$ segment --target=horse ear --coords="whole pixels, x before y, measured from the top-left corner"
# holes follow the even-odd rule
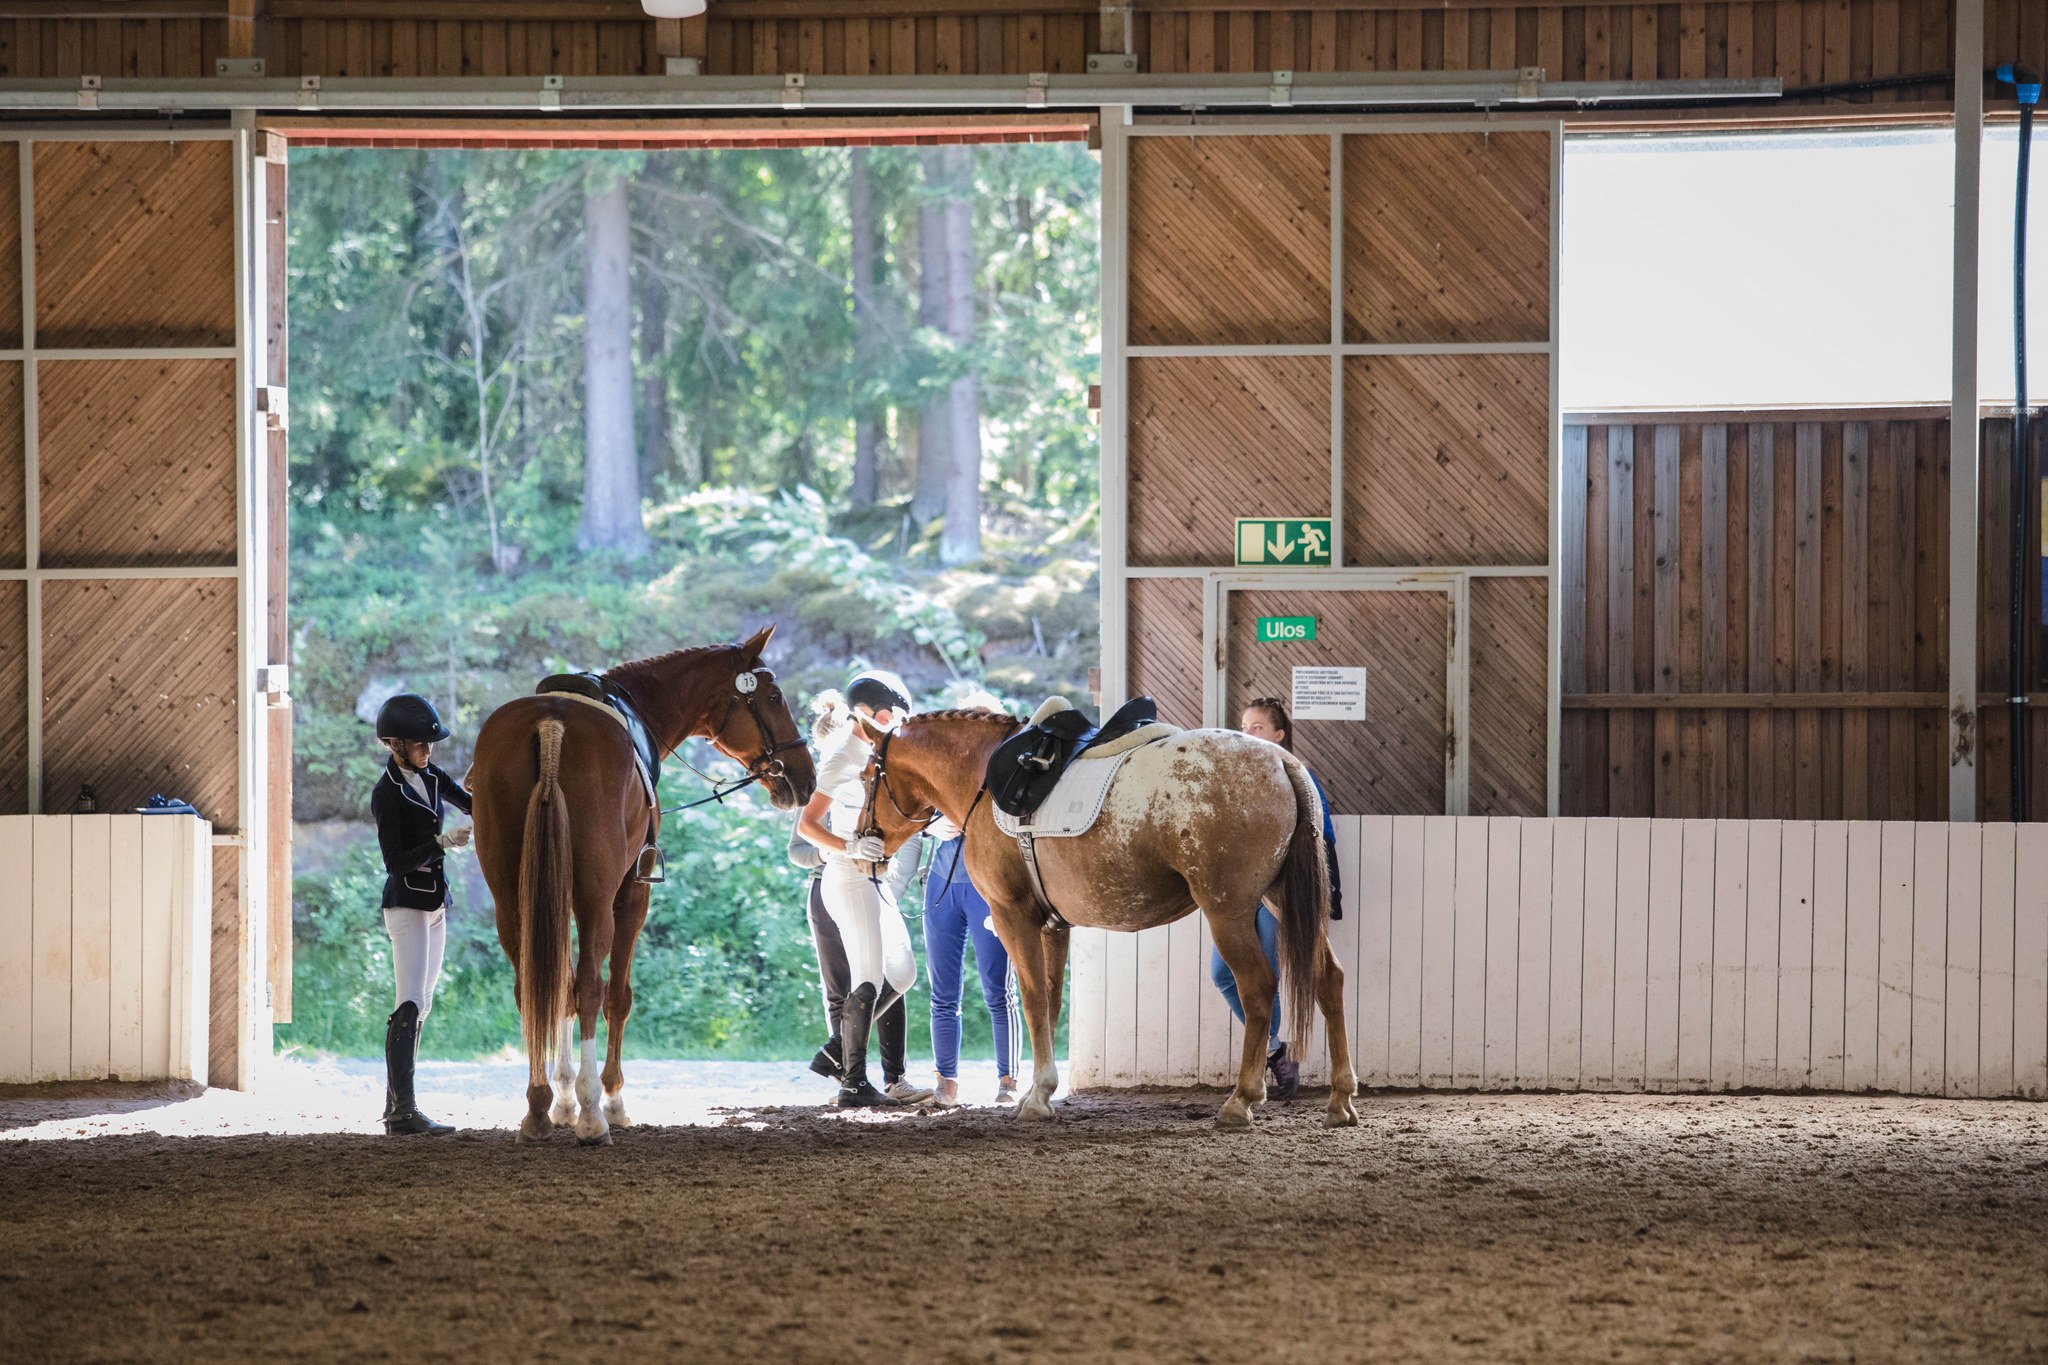
[[[775,630],[774,624],[770,623],[741,645],[745,659],[750,666],[758,661]]]
[[[888,735],[888,731],[874,724],[871,718],[856,711],[853,713],[853,718],[863,736],[872,744],[878,744]]]

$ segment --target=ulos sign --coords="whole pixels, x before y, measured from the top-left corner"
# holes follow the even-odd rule
[[[1297,617],[1261,617],[1257,619],[1256,638],[1259,643],[1271,643],[1301,641],[1313,641],[1316,637],[1316,618],[1312,616]]]

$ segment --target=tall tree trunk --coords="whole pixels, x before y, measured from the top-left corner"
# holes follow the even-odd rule
[[[855,327],[855,383],[858,389],[868,382],[874,362],[876,248],[867,149],[854,147],[850,153],[849,203],[852,289]],[[856,507],[872,506],[878,498],[878,448],[880,423],[872,405],[863,400],[855,404],[855,449],[849,502]]]
[[[642,489],[651,490],[657,478],[678,474],[672,436],[671,391],[668,367],[668,291],[659,281],[648,280],[643,289],[640,326],[640,357],[643,376],[640,382],[642,459]]]
[[[635,448],[630,280],[630,226],[625,181],[613,177],[600,184],[595,171],[585,196],[585,396],[586,453],[583,508],[576,542],[582,550],[616,550],[637,558],[650,544],[642,521],[637,452]]]
[[[918,222],[920,280],[919,285],[919,322],[925,327],[942,331],[946,326],[946,223],[944,206],[939,198],[944,177],[941,149],[925,147],[920,154],[925,191]],[[912,518],[921,526],[944,513],[951,470],[948,396],[940,395],[920,413],[915,487],[911,507]]]
[[[950,565],[966,564],[981,558],[980,517],[981,454],[978,375],[971,369],[951,385],[948,394],[948,428],[951,464],[947,486],[945,521],[941,539],[941,562]],[[976,271],[970,151],[956,145],[943,151],[949,193],[944,206],[947,255],[946,326],[957,347],[965,351],[975,342],[974,280]]]

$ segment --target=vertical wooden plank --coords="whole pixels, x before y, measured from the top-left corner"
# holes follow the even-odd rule
[[[1141,1084],[1167,1084],[1169,1078],[1168,1041],[1171,1018],[1171,959],[1168,927],[1156,926],[1133,934],[1135,952],[1134,1017],[1134,1070]]]
[[[1136,936],[1126,932],[1110,932],[1107,937],[1104,955],[1105,971],[1104,1050],[1107,1083],[1113,1087],[1138,1084],[1137,1035],[1137,985],[1138,969]]]
[[[1842,488],[1841,672],[1843,690],[1867,690],[1867,666],[1870,612],[1869,591],[1869,424],[1849,423],[1843,433]],[[1870,816],[1870,770],[1868,762],[1868,712],[1858,709],[1843,714],[1843,817],[1862,820]]]
[[[1447,1089],[1454,1084],[1454,961],[1460,855],[1460,819],[1447,817],[1425,817],[1421,896],[1422,936],[1420,1018],[1421,1022],[1420,1085]]]
[[[1461,817],[1456,819],[1455,883],[1451,899],[1453,919],[1451,952],[1453,960],[1450,978],[1452,1030],[1450,1087],[1473,1088],[1482,1082],[1484,1071],[1487,933],[1486,909],[1489,871],[1488,842],[1491,831],[1486,817]]]
[[[1728,429],[1724,423],[1706,425],[1700,436],[1700,594],[1703,688],[1713,693],[1733,690],[1728,672],[1728,571],[1727,461]],[[1703,725],[1703,756],[1707,767],[1702,777],[1706,806],[1701,814],[1726,819],[1731,813],[1727,760],[1728,729],[1726,711],[1708,711]]]
[[[1658,57],[1659,33],[1659,8],[1651,4],[1637,4],[1633,10],[1631,77],[1639,81],[1673,78],[1676,72],[1660,71]]]
[[[1494,6],[1490,8],[1491,28],[1489,65],[1494,69],[1512,69],[1519,65],[1516,59],[1516,12],[1512,7]]]
[[[1849,1089],[1845,1076],[1845,1028],[1849,937],[1850,829],[1876,830],[1869,823],[1822,822],[1813,827],[1812,858],[1812,960],[1808,1083],[1818,1090]],[[1796,868],[1787,867],[1787,885],[1796,888]]]
[[[1504,1088],[1515,1084],[1517,1056],[1520,908],[1523,821],[1513,817],[1495,817],[1488,819],[1484,926],[1480,1085],[1486,1088]]]
[[[1651,561],[1652,609],[1650,619],[1653,692],[1667,694],[1681,691],[1677,665],[1681,624],[1679,560],[1680,494],[1680,430],[1675,424],[1661,424],[1653,429],[1654,470]],[[1656,747],[1654,814],[1667,818],[1681,815],[1675,768],[1677,712],[1669,710],[1655,711]]]
[[[1771,550],[1775,537],[1775,430],[1767,423],[1749,425],[1747,476],[1748,504],[1746,521],[1748,584],[1747,598],[1748,628],[1747,638],[1748,687],[1751,692],[1774,691],[1773,660],[1777,594],[1775,588]],[[1751,717],[1749,740],[1748,815],[1753,818],[1775,813],[1780,808],[1771,780],[1775,762],[1768,715],[1759,713]]]
[[[1726,941],[1730,981],[1721,985],[1722,952],[1717,944],[1717,1068],[1723,1038],[1731,1045],[1725,1085],[1769,1088],[1777,1085],[1788,1054],[1802,1058],[1808,1042],[1805,1010],[1780,1017],[1780,991],[1796,971],[1805,980],[1811,948],[1810,888],[1790,914],[1782,880],[1788,843],[1796,860],[1799,840],[1807,839],[1806,858],[1810,865],[1811,825],[1761,821],[1743,825],[1748,841],[1746,926],[1740,960],[1735,960],[1732,926]],[[1724,1004],[1742,1017],[1723,1031],[1719,1013]],[[1795,937],[1798,941],[1788,962],[1787,947]]]
[[[1616,981],[1621,821],[1601,819],[1586,822],[1585,887],[1580,1023],[1580,1085],[1590,1089],[1616,1089],[1614,1040],[1618,1001]]]
[[[844,21],[845,75],[860,77],[872,74],[870,39],[871,28],[866,18],[850,18]]]
[[[109,816],[110,959],[109,1076],[124,1080],[143,1078],[143,977],[142,815]]]
[[[2014,1083],[2014,953],[2016,937],[2016,827],[2011,824],[1986,824],[1981,827],[1980,884],[1980,1006],[1977,1041],[1979,1093],[1990,1097],[2012,1094]],[[2038,886],[2032,899],[2040,899]]]
[[[1202,917],[1199,912],[1174,922],[1168,929],[1168,992],[1167,1009],[1169,1021],[1166,1068],[1173,1084],[1190,1085],[1200,1083],[1200,1052],[1201,992],[1212,991],[1207,959],[1200,954]]]
[[[1877,983],[1878,987],[1876,1089],[1905,1092],[1911,1085],[1912,996],[1914,988],[1913,910],[1915,841],[1913,824],[1889,820],[1881,826]]]
[[[1545,9],[1537,12],[1538,37],[1537,46],[1537,62],[1547,74],[1547,79],[1555,81],[1566,79],[1566,69],[1564,31],[1564,10]]]
[[[1691,822],[1656,820],[1651,823],[1645,934],[1645,1008],[1643,1085],[1652,1091],[1677,1089],[1680,1077],[1680,1014],[1685,989],[1682,931],[1689,897],[1703,888],[1711,905],[1711,832],[1701,844]],[[1704,868],[1694,866],[1689,856],[1704,848],[1707,859]]]
[[[1630,426],[1617,425],[1607,428],[1606,484],[1607,488],[1606,544],[1608,572],[1606,612],[1607,622],[1607,692],[1626,693],[1638,690],[1633,668],[1636,582],[1635,541],[1634,436]],[[1626,711],[1609,714],[1610,814],[1640,814],[1649,807],[1633,805],[1638,781],[1634,760],[1634,716]]]
[[[1687,819],[1682,830],[1676,1045],[1674,1083],[1683,1090],[1701,1090],[1716,1085],[1716,1032],[1729,1027],[1721,1017],[1729,1003],[1718,969],[1720,955],[1727,950],[1730,934],[1724,923],[1732,917],[1739,926],[1747,866],[1743,824]],[[1739,991],[1734,998],[1736,1056],[1740,1050]],[[1739,949],[1741,939],[1739,929],[1732,937]]]
[[[1423,901],[1428,842],[1432,834],[1424,817],[1393,816],[1389,893],[1388,1084],[1420,1086],[1423,1069],[1425,949],[1428,936]]]
[[[111,997],[112,911],[111,882],[111,815],[71,816],[72,832],[71,978],[70,1075],[73,1080],[105,1080],[109,1073]]]
[[[1945,1007],[1948,937],[1947,919],[1949,827],[1943,824],[1919,823],[1912,826],[1914,850],[1911,890],[1911,957],[1908,1070],[1908,1087],[1917,1094],[1942,1094],[1946,1035]]]
[[[1946,951],[1943,1008],[1945,1028],[1941,1078],[1942,1092],[1954,1096],[1974,1096],[1982,1093],[1979,1069],[1979,1043],[1981,1023],[1982,917],[1983,829],[1978,824],[1958,823],[1945,826],[1928,824],[1925,829],[1946,832],[1948,838]]]
[[[71,827],[68,818],[46,816],[33,818],[33,863],[36,874],[33,888],[31,1078],[40,1082],[70,1078],[72,1009],[72,898]]]
[[[1649,949],[1652,895],[1652,831],[1658,823],[1643,818],[1620,821],[1615,888],[1613,1079],[1617,1088],[1636,1091],[1645,1085],[1647,1045],[1646,1031],[1650,981]],[[1675,1007],[1675,992],[1667,992],[1666,1000]],[[1676,855],[1666,855],[1675,864]]]
[[[1519,968],[1515,992],[1515,1061],[1512,1083],[1523,1088],[1541,1088],[1548,1085],[1553,1012],[1567,1002],[1553,1002],[1549,994],[1552,972],[1553,894],[1555,821],[1531,818],[1521,823],[1519,904],[1517,946]]]
[[[1364,817],[1350,816],[1333,819],[1335,842],[1332,850],[1347,897],[1342,918],[1330,923],[1328,930],[1333,955],[1344,975],[1343,1010],[1354,1074],[1361,1070],[1360,1042],[1364,1032],[1358,1001],[1360,983],[1363,972],[1361,937],[1365,926],[1364,904],[1375,894],[1366,888],[1361,867]],[[1323,1044],[1313,1059],[1317,1075],[1326,1084],[1331,1074],[1326,1023],[1318,1025]],[[1374,996],[1382,1008],[1377,1036],[1381,1041],[1376,1065],[1384,1069],[1384,989]],[[1384,906],[1385,887],[1383,869],[1376,894]],[[1387,817],[1378,817],[1381,839],[1387,835]],[[1383,937],[1379,949],[1385,953]]]
[[[1873,822],[1858,822],[1847,826],[1845,917],[1843,1088],[1852,1092],[1877,1088],[1884,1084],[1879,1060],[1882,981],[1885,873],[1882,862],[1887,844],[1887,826]]]
[[[1547,1046],[1543,1085],[1557,1089],[1578,1089],[1582,1083],[1583,1019],[1589,1006],[1585,986],[1588,821],[1565,817],[1550,822],[1553,849],[1551,867]]]
[[[1821,497],[1822,471],[1821,427],[1817,422],[1798,423],[1795,430],[1795,551],[1794,586],[1797,687],[1812,692],[1823,687],[1821,664]],[[1819,720],[1817,712],[1802,710],[1796,716],[1798,778],[1793,803],[1795,812],[1804,819],[1822,816]]]
[[[1727,5],[1727,63],[1725,75],[1731,78],[1741,78],[1756,74],[1754,41],[1755,5],[1748,0],[1738,0]]]
[[[2017,827],[2013,1021],[2014,1091],[2029,1098],[2048,1097],[2048,896],[2041,893],[2048,884],[2048,824],[2028,823]]]
[[[1814,1083],[1815,1018],[1821,993],[1816,980],[1820,923],[1816,914],[1815,854],[1818,846],[1817,825],[1790,821],[1777,829],[1778,863],[1774,870],[1777,900],[1775,980],[1750,977],[1750,990],[1774,995],[1773,1026],[1776,1039],[1776,1072],[1770,1081],[1751,1079],[1747,1083],[1795,1090]],[[1833,1000],[1839,1002],[1839,948],[1827,964],[1834,986]],[[1746,1044],[1746,1069],[1762,1059]],[[1839,1006],[1830,1038],[1839,1037]],[[1750,1076],[1761,1076],[1761,1070],[1749,1069]]]
[[[174,955],[175,821],[162,817],[139,817],[141,833],[141,887],[142,1049],[145,1074],[160,1078],[172,1075],[173,1001],[172,963]]]
[[[0,866],[9,869],[8,875],[0,878],[0,1083],[22,1083],[32,1079],[31,1039],[34,1026],[33,1001],[34,979],[34,816],[0,817]]]
[[[1392,936],[1396,817],[1370,816],[1359,818],[1359,855],[1357,883],[1346,882],[1347,914],[1358,917],[1359,968],[1348,979],[1355,1040],[1354,1065],[1364,1085],[1391,1085],[1390,1043]]]
[[[1234,1080],[1240,1059],[1237,1050],[1238,1031],[1221,993],[1208,984],[1208,976],[1214,957],[1214,943],[1207,922],[1203,917],[1198,954],[1202,967],[1205,988],[1199,995],[1200,1040],[1198,1050],[1201,1074],[1205,1083],[1230,1083]]]

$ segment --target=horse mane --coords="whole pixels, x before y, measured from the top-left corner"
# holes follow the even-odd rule
[[[738,643],[683,647],[661,654],[621,664],[605,671],[603,676],[629,683],[673,664],[694,663],[715,653],[736,652],[742,648]]]
[[[915,713],[904,720],[905,727],[928,721],[952,721],[961,720],[1003,725],[1008,730],[1014,730],[1025,723],[1008,713],[992,711],[980,708],[960,708],[946,710]]]

